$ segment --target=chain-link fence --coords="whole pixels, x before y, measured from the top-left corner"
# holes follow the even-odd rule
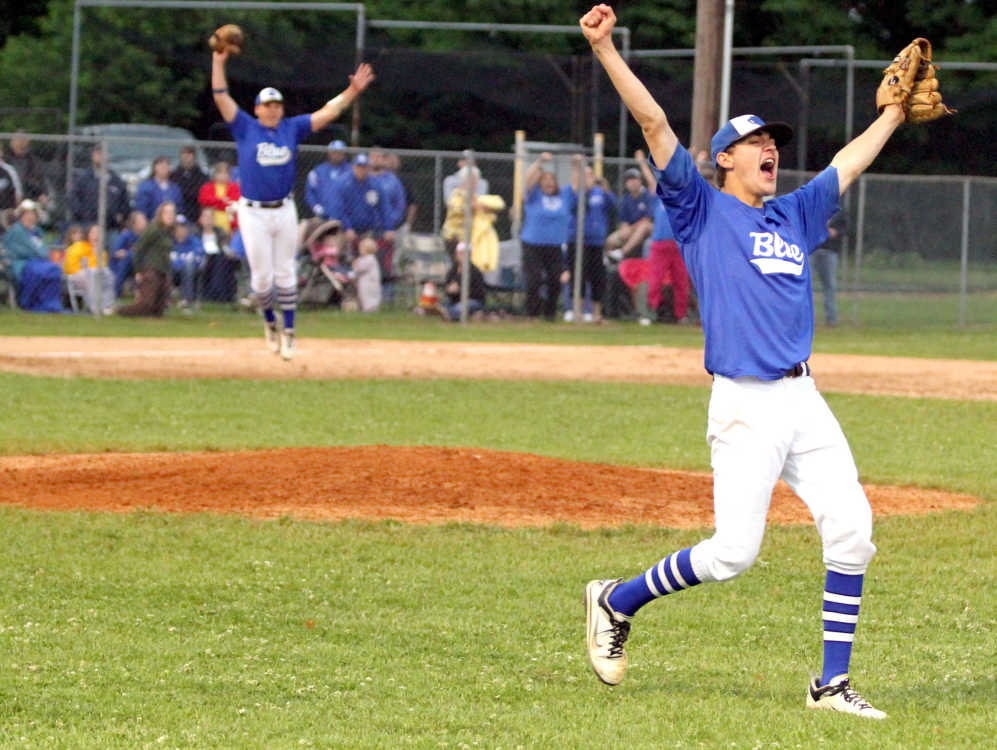
[[[524,251],[518,237],[522,224],[515,212],[525,198],[521,190],[527,169],[541,150],[552,149],[551,173],[558,178],[558,192],[571,182],[573,156],[581,146],[529,141],[519,154],[494,152],[342,149],[307,144],[300,149],[294,196],[301,221],[334,218],[319,192],[310,189],[310,177],[335,168],[353,173],[349,161],[359,153],[371,153],[373,164],[359,171],[376,174],[383,169],[396,175],[405,194],[402,213],[371,228],[377,237],[394,231],[377,249],[387,306],[416,307],[432,282],[438,302],[447,302],[445,283],[458,243],[471,238],[472,258],[487,283],[487,308],[498,313],[520,315],[539,309],[531,295],[553,300],[558,318],[568,311],[597,316],[600,308],[608,317],[668,319],[675,306],[675,285],[668,284],[653,310],[632,290],[646,277],[646,267],[623,260],[650,262],[650,236],[627,257],[603,236],[620,226],[622,197],[614,189],[633,162],[614,158],[592,161],[592,149],[585,149],[594,176],[602,172],[604,198],[585,200],[581,216],[556,244],[558,252],[545,260],[540,288],[536,288],[534,241]],[[842,198],[848,221],[837,270],[837,291],[843,322],[892,325],[923,321],[972,324],[992,321],[997,279],[997,179],[973,177],[925,177],[867,174]],[[6,228],[14,220],[13,211],[23,197],[37,201],[46,245],[57,259],[73,239],[67,234],[75,224],[84,229],[104,217],[106,248],[111,251],[128,229],[129,214],[143,207],[138,186],[151,175],[154,160],[163,155],[181,195],[178,209],[193,225],[211,199],[202,193],[219,161],[233,164],[232,179],[238,180],[238,166],[233,142],[188,140],[175,132],[167,139],[104,133],[100,136],[74,137],[0,132],[6,160],[0,163],[0,207]],[[479,198],[469,206],[462,196],[462,166],[474,167],[480,174],[473,190]],[[302,242],[301,284],[321,280]],[[792,190],[812,174],[785,170],[780,176],[782,190]],[[303,295],[312,304],[349,304],[349,294]],[[222,300],[234,303],[246,293],[244,266],[238,290]],[[344,278],[357,249],[343,248]],[[820,311],[822,288],[815,277],[816,308]],[[583,298],[575,309],[571,292],[577,288]],[[576,268],[574,247],[581,247],[581,265]],[[201,278],[196,303],[203,299],[205,280]],[[118,285],[117,293],[127,295],[130,287]],[[695,315],[694,289],[688,314]],[[556,192],[574,205],[571,194]]]

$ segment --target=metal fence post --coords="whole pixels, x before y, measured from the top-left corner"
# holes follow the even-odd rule
[[[90,295],[93,300],[93,315],[99,319],[104,305],[102,298],[102,286],[101,279],[103,266],[102,259],[103,253],[107,243],[107,193],[109,178],[109,169],[110,153],[108,140],[101,140],[102,159],[99,171],[98,213],[97,217],[99,242],[96,250],[96,266],[88,282],[91,286]]]
[[[572,283],[573,294],[572,301],[573,319],[576,324],[581,323],[583,316],[583,287],[582,280],[584,244],[584,226],[587,204],[587,189],[584,158],[580,155],[576,155],[573,159],[577,169],[578,184],[574,186],[577,200],[577,208],[575,242],[575,258]]]
[[[963,183],[963,199],[961,245],[960,296],[959,323],[960,327],[966,326],[966,316],[968,281],[969,228],[970,216],[970,192],[971,184],[968,178]]]
[[[864,241],[863,236],[864,228],[866,193],[866,178],[863,174],[859,179],[859,190],[856,223],[856,241],[852,282],[851,287],[853,291],[852,306],[852,324],[858,324],[858,295],[859,277]]]
[[[468,176],[465,191],[464,220],[464,250],[461,264],[460,305],[461,303],[460,322],[465,325],[468,320],[468,305],[470,278],[470,265],[473,212],[473,203],[476,198],[478,181],[474,178],[475,168],[474,150],[468,149],[463,153],[467,163]]]

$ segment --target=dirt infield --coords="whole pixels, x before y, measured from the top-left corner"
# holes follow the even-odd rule
[[[684,528],[712,526],[712,477],[708,474],[584,463],[525,454],[462,448],[368,446],[222,453],[112,454],[0,458],[0,503],[52,510],[92,510],[128,512],[140,509],[184,513],[233,513],[260,518],[288,517],[311,520],[392,519],[415,523],[475,522],[507,526],[542,526],[563,522],[591,528],[632,523]],[[949,509],[972,509],[979,501],[973,497],[915,488],[865,485],[876,516],[929,513]],[[809,512],[782,482],[774,494],[768,520],[774,523],[811,523]]]
[[[477,522],[508,526],[571,523],[587,528],[633,523],[685,528],[712,525],[712,478],[707,474],[591,464],[528,455],[472,449],[374,447],[223,453],[114,454],[0,458],[0,503],[48,509],[237,513],[260,518],[289,517],[314,520],[393,519],[416,523]],[[38,375],[132,378],[412,378],[549,379],[709,385],[700,351],[653,347],[594,347],[406,341],[302,340],[296,360],[287,364],[265,350],[257,339],[0,338],[0,370]],[[997,400],[997,363],[947,361],[817,354],[811,359],[819,386],[826,391],[941,398]],[[975,507],[977,498],[909,487],[865,486],[876,515],[911,514]],[[809,512],[784,484],[777,486],[768,518],[775,523],[809,523]]]
[[[128,378],[255,378],[259,379],[396,378],[442,378],[576,380],[709,385],[700,350],[647,346],[605,346],[591,347],[527,344],[301,339],[297,358],[287,364],[266,351],[258,339],[217,339],[0,337],[0,371],[36,374]],[[919,397],[997,400],[997,362],[941,360],[869,356],[816,354],[810,360],[819,387],[824,391]]]

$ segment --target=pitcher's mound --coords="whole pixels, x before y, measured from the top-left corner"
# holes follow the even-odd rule
[[[414,523],[476,522],[508,526],[540,526],[563,522],[589,528],[637,523],[683,528],[712,526],[712,478],[709,474],[586,463],[526,454],[465,448],[367,446],[210,453],[58,455],[0,458],[0,503],[55,510],[204,512],[233,513],[262,518],[289,517],[308,520],[391,519]],[[865,485],[875,515],[916,514],[974,507],[980,501],[973,497],[917,488]],[[774,494],[768,520],[775,523],[812,523],[806,506],[781,482]]]

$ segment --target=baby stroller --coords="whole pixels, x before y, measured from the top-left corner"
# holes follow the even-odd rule
[[[337,220],[324,220],[314,217],[302,225],[299,261],[299,302],[306,304],[339,306],[347,309],[356,304],[352,267],[341,257],[341,223]]]

